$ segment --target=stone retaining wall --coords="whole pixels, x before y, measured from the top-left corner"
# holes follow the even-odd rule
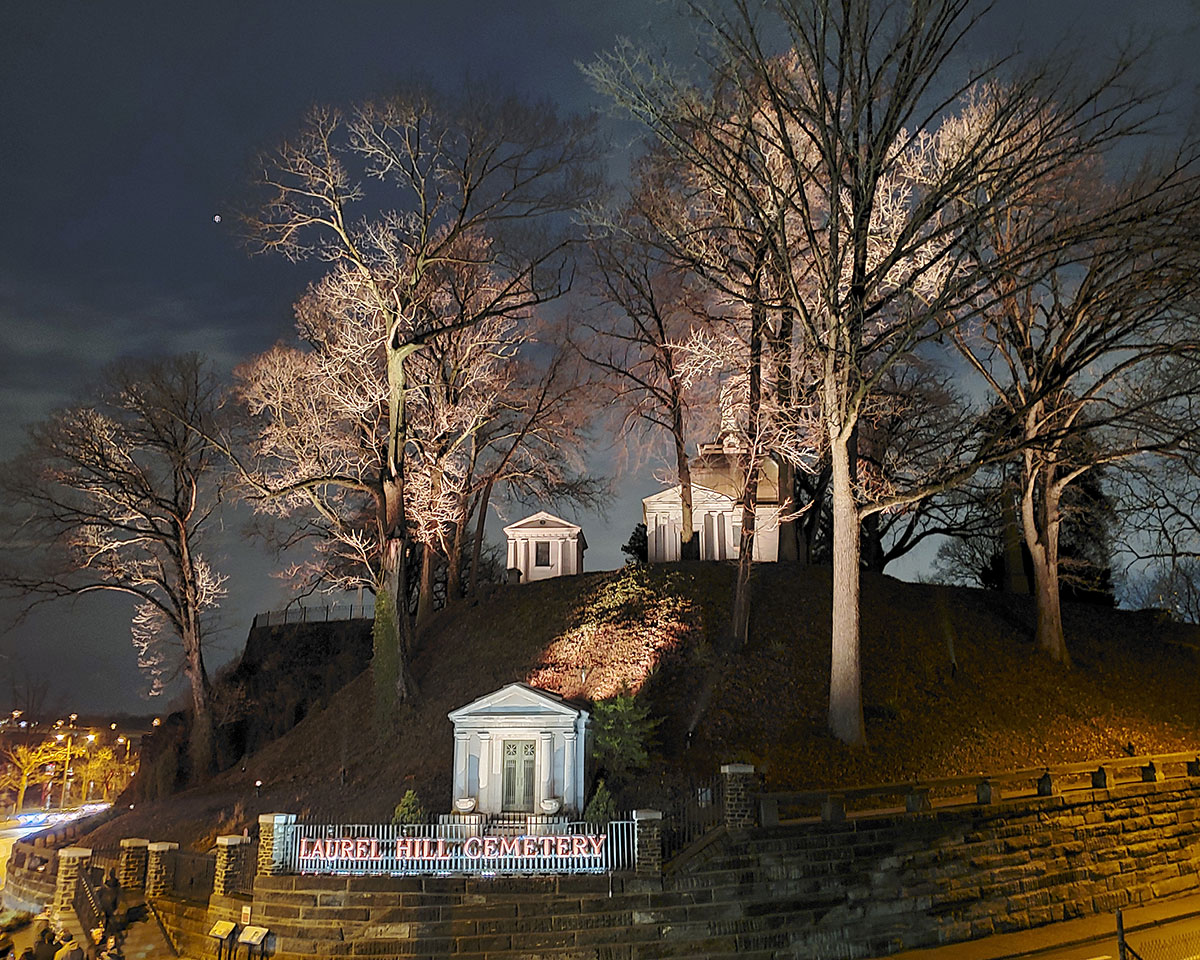
[[[56,862],[54,851],[43,846],[29,843],[17,842],[13,847],[6,869],[5,883],[0,900],[0,904],[9,909],[37,913],[54,900],[56,880]]]
[[[272,956],[282,960],[375,955],[552,958],[621,960],[679,955],[846,960],[1024,928],[1198,889],[1200,883],[1200,784],[1193,780],[1136,784],[906,815],[725,831],[658,879],[588,877],[501,879],[259,876],[253,899],[213,898],[216,913],[200,905],[158,901],[165,926],[194,951],[204,947],[203,931],[239,903],[251,905],[252,921],[273,930]]]

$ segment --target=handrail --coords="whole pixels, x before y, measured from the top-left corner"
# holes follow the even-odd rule
[[[1115,757],[1100,760],[1050,765],[1007,771],[930,779],[923,779],[845,788],[825,788],[813,790],[765,792],[759,795],[760,823],[768,827],[779,823],[779,806],[820,806],[822,820],[837,821],[845,818],[845,800],[859,800],[874,797],[904,797],[906,813],[928,811],[931,806],[930,793],[975,787],[976,802],[982,804],[998,802],[1002,785],[1025,781],[1035,784],[1036,796],[1052,796],[1061,788],[1061,780],[1075,777],[1090,776],[1089,789],[1110,789],[1122,782],[1154,782],[1164,778],[1162,767],[1183,765],[1185,777],[1200,777],[1200,751],[1186,751],[1173,753]],[[1119,779],[1117,774],[1136,767],[1140,774],[1132,781]]]

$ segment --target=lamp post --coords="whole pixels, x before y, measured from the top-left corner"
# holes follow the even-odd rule
[[[64,735],[66,740],[66,755],[65,753],[62,793],[60,799],[60,810],[65,810],[68,787],[68,774],[70,766],[73,732],[72,730],[65,735],[60,733],[56,735],[56,739],[61,743],[64,739]]]

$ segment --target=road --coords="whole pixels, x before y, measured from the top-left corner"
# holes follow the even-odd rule
[[[1178,920],[1166,921],[1134,930],[1127,930],[1126,943],[1147,960],[1200,960],[1200,916],[1189,916]],[[1012,960],[1102,960],[1118,960],[1119,956],[1114,922],[1112,933],[1077,945],[1044,948],[1027,952],[1011,954]]]

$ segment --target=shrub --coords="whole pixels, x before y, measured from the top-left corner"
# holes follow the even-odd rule
[[[615,802],[603,779],[598,782],[591,798],[584,809],[584,820],[589,823],[605,824],[616,818]]]
[[[598,763],[614,780],[623,781],[631,775],[645,769],[649,764],[648,747],[660,720],[649,718],[649,707],[626,689],[609,699],[598,701],[594,708],[595,754]]]
[[[403,796],[401,800],[394,809],[392,820],[392,824],[416,824],[423,823],[426,818],[426,813],[415,791],[409,789]]]

